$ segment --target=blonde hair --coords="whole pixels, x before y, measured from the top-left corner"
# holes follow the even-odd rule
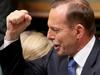
[[[23,55],[24,59],[28,60],[32,60],[40,58],[44,56],[49,52],[53,45],[51,41],[46,38],[47,37],[42,34],[43,33],[32,31],[26,31],[22,33],[20,39],[21,37],[21,42],[23,51]]]

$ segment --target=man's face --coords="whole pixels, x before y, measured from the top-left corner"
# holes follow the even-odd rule
[[[77,47],[77,45],[76,32],[74,28],[70,28],[66,23],[65,25],[65,13],[64,12],[68,10],[64,10],[63,11],[62,6],[60,6],[58,7],[53,9],[53,7],[51,10],[49,16],[48,22],[48,26],[49,28],[47,37],[51,40],[53,41],[55,50],[56,50],[58,55],[68,55],[72,56],[78,51],[74,49],[78,48]]]

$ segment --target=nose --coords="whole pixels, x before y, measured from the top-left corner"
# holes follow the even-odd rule
[[[48,39],[53,40],[55,39],[55,36],[53,32],[49,30],[48,29],[47,37]]]

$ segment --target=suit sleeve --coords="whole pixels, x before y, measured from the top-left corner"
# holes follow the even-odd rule
[[[10,75],[18,75],[19,72],[20,74],[19,75],[24,71],[25,67],[23,66],[25,66],[24,61],[22,54],[22,48],[21,50],[20,40],[19,40],[15,42],[14,42],[2,50],[0,52],[0,62],[4,75],[7,75],[5,74]],[[20,71],[21,71],[21,72],[20,73]],[[23,74],[22,73],[22,75],[23,75]]]
[[[11,44],[4,49],[0,51],[0,63],[2,67],[4,75],[7,75],[5,74],[10,75],[46,75],[47,73],[46,68],[46,64],[45,66],[46,62],[45,61],[46,57],[45,57],[35,60],[29,62],[24,60],[22,53],[21,42],[20,44],[20,39],[16,41]]]

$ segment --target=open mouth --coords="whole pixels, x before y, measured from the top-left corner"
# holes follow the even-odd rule
[[[60,43],[54,40],[53,41],[53,45],[55,50],[58,51],[60,50]]]
[[[60,49],[60,45],[56,44],[54,46],[55,50],[59,51]]]

